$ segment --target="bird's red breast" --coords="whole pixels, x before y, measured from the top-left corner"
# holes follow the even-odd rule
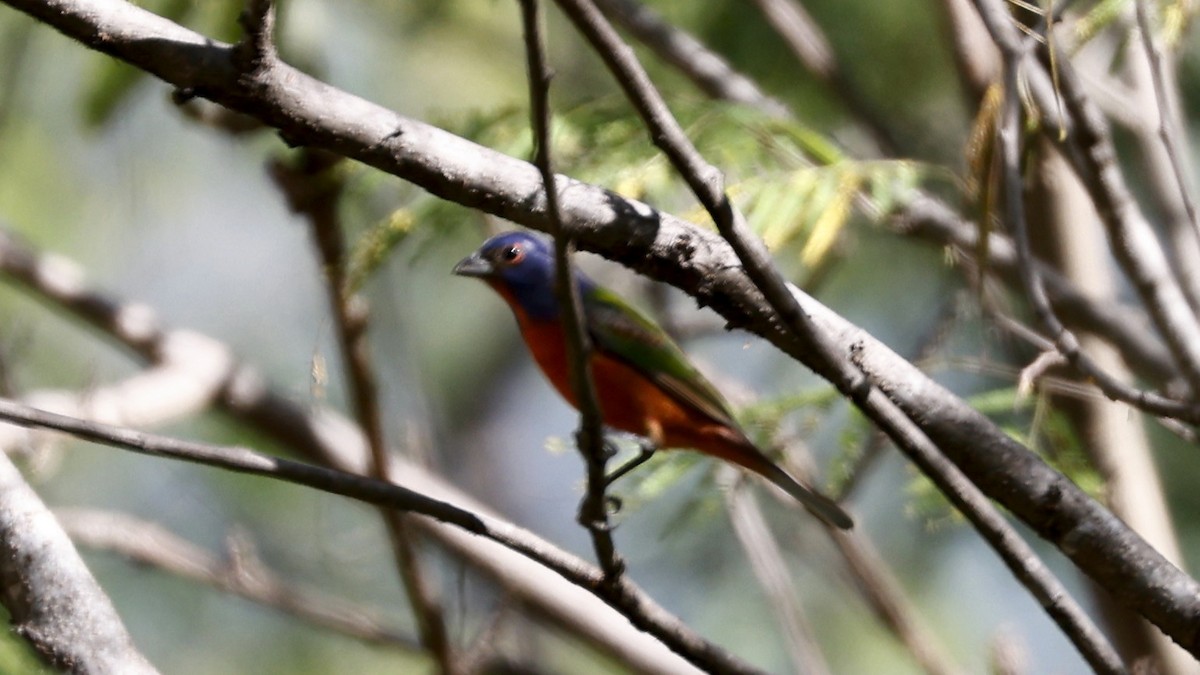
[[[607,426],[646,437],[662,448],[691,448],[743,466],[761,473],[770,462],[739,430],[713,419],[698,409],[676,398],[623,361],[595,350],[591,355],[590,368],[603,420]],[[571,386],[563,328],[559,321],[538,321],[530,319],[517,303],[510,302],[525,342],[539,367],[562,397],[577,409],[577,399]]]

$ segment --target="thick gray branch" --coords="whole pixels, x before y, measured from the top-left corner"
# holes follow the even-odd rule
[[[15,629],[45,660],[56,668],[73,673],[126,673],[137,675],[157,672],[136,649],[111,602],[94,579],[66,534],[38,496],[26,482],[4,453],[0,453],[0,597]]]

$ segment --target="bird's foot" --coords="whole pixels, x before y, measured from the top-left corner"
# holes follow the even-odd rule
[[[608,488],[617,480],[651,459],[657,451],[658,447],[650,441],[639,441],[639,454],[616,469],[608,474],[605,478],[605,487]]]

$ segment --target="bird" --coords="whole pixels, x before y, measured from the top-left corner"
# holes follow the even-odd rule
[[[770,459],[749,438],[736,421],[725,399],[691,362],[663,328],[615,294],[576,269],[574,279],[581,303],[584,327],[592,345],[589,364],[603,425],[648,439],[641,456],[608,476],[608,484],[650,457],[656,449],[688,448],[730,462],[760,475],[793,497],[821,520],[839,529],[852,529],[854,521],[836,502],[800,482]],[[552,245],[542,237],[522,231],[509,231],[493,236],[453,267],[452,274],[481,279],[502,297],[511,309],[525,343],[538,366],[556,390],[570,405],[579,408],[570,382],[562,310],[556,292],[556,263]]]

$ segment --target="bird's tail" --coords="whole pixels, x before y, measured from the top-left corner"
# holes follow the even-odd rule
[[[768,460],[764,466],[760,468],[751,467],[758,473],[799,501],[805,508],[829,525],[845,530],[851,529],[854,524],[853,519],[835,502],[831,499],[802,484],[781,468]]]
[[[743,437],[735,438],[727,436],[721,442],[713,443],[711,438],[705,450],[710,453],[737,464],[762,476],[797,500],[808,510],[829,525],[845,530],[851,529],[854,523],[851,517],[833,500],[808,487],[793,477],[760,451],[753,443]],[[713,445],[723,446],[718,448]]]

